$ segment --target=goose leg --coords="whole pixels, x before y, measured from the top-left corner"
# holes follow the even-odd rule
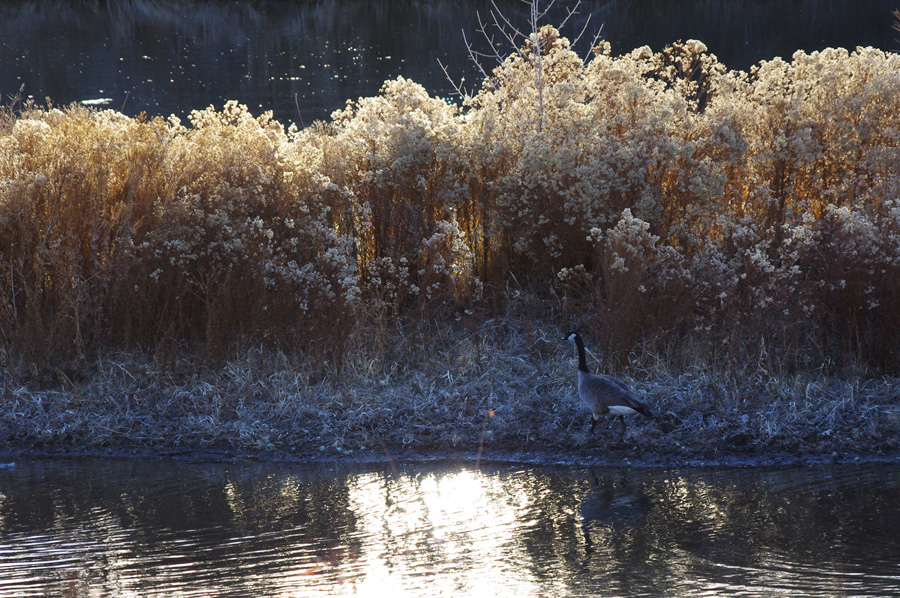
[[[598,420],[592,416],[591,417],[591,424],[589,432],[591,434],[595,433],[594,432],[594,430]]]

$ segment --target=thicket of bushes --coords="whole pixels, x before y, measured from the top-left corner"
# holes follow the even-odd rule
[[[268,344],[336,364],[347,354],[346,338],[388,342],[396,322],[437,322],[501,313],[511,282],[549,303],[560,330],[573,321],[592,332],[607,357],[619,361],[650,353],[672,361],[700,359],[734,365],[766,353],[787,367],[818,368],[828,364],[872,366],[896,374],[900,361],[900,56],[869,48],[825,50],[762,63],[749,73],[729,71],[697,41],[613,57],[603,44],[586,64],[552,28],[543,28],[541,96],[537,94],[532,62],[514,54],[463,108],[429,96],[421,86],[402,78],[386,83],[380,96],[351,102],[330,121],[297,131],[234,103],[193,113],[187,126],[175,119],[131,119],[113,111],[28,106],[7,111],[0,122],[0,362],[7,370],[33,374],[66,363],[83,364],[109,348],[140,347],[166,357],[187,349],[218,358],[237,341]]]

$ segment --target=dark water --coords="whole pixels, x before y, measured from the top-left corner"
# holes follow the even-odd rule
[[[444,62],[456,82],[464,78],[469,89],[480,80],[469,60],[462,34],[479,42],[476,13],[486,16],[484,0],[256,0],[252,1],[164,0],[26,0],[0,2],[0,94],[5,105],[22,88],[24,97],[43,103],[47,97],[59,105],[84,100],[132,114],[180,115],[234,98],[258,113],[271,109],[282,123],[308,124],[315,119],[324,119],[350,99],[375,95],[384,81],[402,75],[424,85],[432,94],[447,97],[453,90],[437,61]],[[831,46],[851,48],[864,44],[895,51],[900,50],[891,12],[899,5],[893,0],[584,0],[579,14],[562,32],[573,39],[590,13],[589,33],[600,31],[618,54],[646,44],[656,50],[677,39],[700,38],[728,67],[746,69],[761,60]],[[517,0],[498,0],[498,5],[518,26],[525,26],[526,8]],[[563,15],[559,10],[547,16],[549,22],[560,23]],[[571,1],[559,0],[560,11]]]
[[[495,466],[475,470],[470,466],[432,465],[354,469],[288,464],[192,464],[167,461],[67,460],[21,460],[13,467],[0,467],[0,596],[315,596],[319,595],[406,596],[854,596],[900,596],[900,464],[766,469],[662,470]]]

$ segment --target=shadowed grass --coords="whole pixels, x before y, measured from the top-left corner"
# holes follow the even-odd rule
[[[47,391],[4,382],[0,391],[0,447],[36,449],[148,449],[166,451],[209,449],[315,456],[379,457],[383,451],[475,455],[483,438],[483,458],[506,457],[514,453],[579,454],[612,459],[706,458],[783,453],[798,455],[879,454],[900,450],[900,381],[889,378],[834,378],[824,374],[784,377],[766,371],[761,362],[741,372],[720,372],[698,365],[672,373],[651,355],[643,355],[623,377],[659,415],[659,420],[630,419],[623,437],[616,421],[602,422],[593,436],[588,434],[589,413],[575,393],[575,360],[570,344],[535,328],[530,321],[506,319],[473,326],[457,325],[441,330],[421,353],[411,349],[403,366],[390,370],[363,352],[349,358],[340,375],[331,373],[313,378],[296,358],[254,347],[214,368],[185,360],[163,369],[153,359],[132,353],[105,355],[83,379]],[[597,355],[589,354],[590,367],[599,369]]]

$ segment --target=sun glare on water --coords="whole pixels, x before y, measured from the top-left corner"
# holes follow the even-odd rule
[[[341,557],[335,561],[287,575],[283,581],[300,595],[309,595],[310,590],[324,595],[385,596],[466,596],[477,597],[522,596],[547,594],[547,580],[540,581],[519,564],[529,558],[520,542],[515,541],[522,533],[516,526],[527,526],[533,502],[523,487],[517,489],[501,479],[472,470],[397,477],[374,473],[361,474],[349,483],[349,506],[356,516],[355,534],[361,545],[338,548]],[[332,582],[322,584],[323,574]],[[283,595],[295,594],[289,589]]]

